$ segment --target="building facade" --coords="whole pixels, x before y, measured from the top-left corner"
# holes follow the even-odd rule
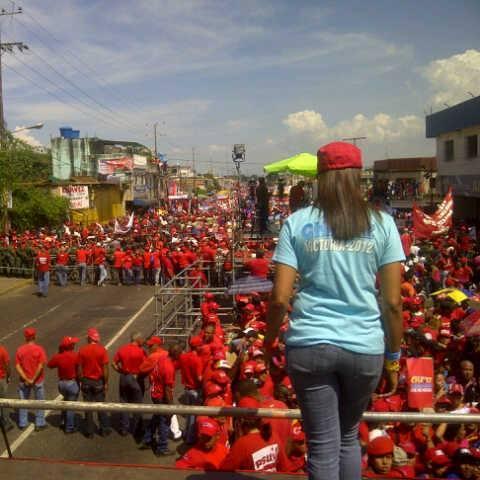
[[[464,102],[430,115],[426,119],[426,138],[435,138],[438,163],[439,186],[443,195],[451,186],[454,199],[454,217],[478,220],[480,216],[480,153],[479,149],[480,133],[480,95]]]

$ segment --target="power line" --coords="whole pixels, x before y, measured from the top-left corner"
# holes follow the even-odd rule
[[[78,61],[92,73],[98,77],[102,82],[102,84],[92,77],[92,80],[96,82],[101,88],[106,89],[108,88],[108,93],[115,98],[116,95],[112,88],[104,78],[80,57],[69,49],[64,49],[67,53]],[[24,14],[33,21],[42,30],[56,42],[61,44],[62,42],[52,33],[45,27],[35,18],[27,12]],[[139,113],[144,113],[133,104],[129,102],[125,102],[128,105]],[[67,60],[69,64],[83,75],[86,76],[84,72],[78,69],[74,66]],[[125,101],[125,98],[116,97],[118,101],[124,102]],[[63,58],[67,58],[64,55],[60,54]]]
[[[44,41],[41,38],[35,31],[31,29],[24,23],[20,20],[16,20],[41,43],[47,48],[54,53],[59,56],[71,67],[89,81],[93,80],[100,88],[105,89],[105,87],[103,86],[93,78],[92,78],[87,75],[79,68],[73,63],[61,52],[55,50]],[[98,101],[89,94],[79,87],[76,87],[84,94],[90,98],[96,103],[98,103],[105,109],[120,117],[123,116],[119,113]],[[67,78],[47,62],[38,52],[31,51],[36,55],[59,75],[76,86],[74,82]]]

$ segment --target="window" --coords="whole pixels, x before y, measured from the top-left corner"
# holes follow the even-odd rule
[[[467,136],[466,139],[466,157],[469,158],[473,158],[478,157],[478,137],[477,135],[473,135],[471,136]]]
[[[453,161],[454,157],[454,141],[452,140],[448,140],[444,142],[444,153],[445,161]]]

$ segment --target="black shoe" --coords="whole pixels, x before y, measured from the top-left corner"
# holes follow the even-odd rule
[[[45,425],[37,426],[35,426],[35,432],[39,432],[44,430],[48,428],[48,426],[46,423]]]
[[[85,433],[85,437],[88,439],[93,439],[94,437],[94,433]]]
[[[108,437],[112,432],[113,431],[109,428],[103,428],[105,429],[100,429],[99,434],[102,437]]]
[[[175,452],[169,449],[161,451],[156,451],[154,452],[155,456],[159,457],[166,456],[170,456],[175,455]]]
[[[126,430],[119,430],[119,435],[125,437],[129,435],[129,432]]]

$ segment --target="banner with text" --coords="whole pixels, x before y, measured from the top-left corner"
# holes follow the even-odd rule
[[[407,394],[408,400],[408,406],[411,408],[421,409],[433,406],[433,359],[429,357],[422,357],[418,358],[409,358],[406,360],[407,368],[407,382],[408,390]]]
[[[69,185],[67,186],[61,186],[61,196],[68,199],[70,204],[71,209],[89,209],[89,187],[85,185]]]
[[[444,199],[433,215],[428,215],[424,212],[418,206],[414,204],[412,211],[413,223],[413,229],[416,239],[427,239],[435,236],[447,234],[452,226],[453,208],[453,200],[452,191],[450,187]]]

